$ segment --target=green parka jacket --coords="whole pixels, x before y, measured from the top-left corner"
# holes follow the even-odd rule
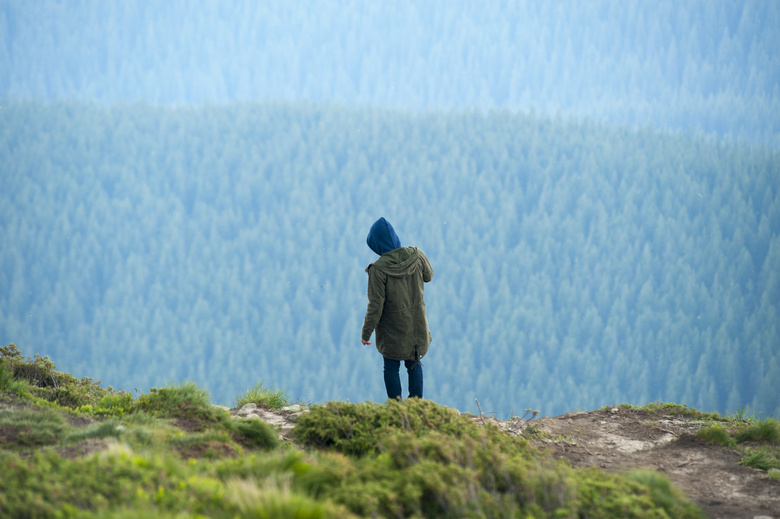
[[[433,270],[429,260],[421,250],[415,247],[401,247],[384,254],[365,269],[368,274],[368,305],[362,330],[362,339],[368,342],[373,331],[376,331],[375,341],[377,350],[385,357],[392,360],[418,360],[426,354],[432,338],[428,326],[424,296],[424,283],[432,280]]]

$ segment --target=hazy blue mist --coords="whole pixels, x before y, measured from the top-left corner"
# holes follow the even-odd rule
[[[131,390],[192,378],[224,404],[260,378],[305,401],[383,399],[378,353],[360,346],[358,336],[365,306],[365,265],[375,258],[364,244],[369,225],[380,215],[395,223],[404,242],[424,248],[437,271],[428,296],[435,341],[426,362],[429,398],[473,412],[474,396],[502,417],[533,406],[550,415],[574,408],[663,399],[728,413],[744,406],[780,413],[780,158],[780,2],[771,1],[314,1],[0,1],[0,343],[16,342],[25,354],[48,354],[61,369]]]
[[[780,8],[775,1],[555,1],[336,1],[208,1],[132,2],[105,0],[76,2],[3,0],[0,6],[0,93],[16,98],[56,99],[73,98],[109,102],[142,100],[157,103],[227,102],[237,100],[304,100],[408,109],[492,109],[528,110],[729,135],[778,144],[780,81]]]

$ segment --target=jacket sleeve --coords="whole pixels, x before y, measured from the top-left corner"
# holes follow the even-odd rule
[[[370,267],[367,269],[368,275],[368,287],[367,291],[368,297],[368,304],[362,330],[362,339],[368,341],[370,338],[381,318],[385,301],[386,278],[379,269]]]
[[[431,281],[433,277],[433,269],[426,255],[422,251],[418,249],[420,255],[423,263],[422,270],[423,277],[423,281],[427,283]]]

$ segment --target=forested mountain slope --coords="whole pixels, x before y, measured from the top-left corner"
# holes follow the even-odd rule
[[[543,1],[382,0],[373,2],[254,0],[152,1],[88,0],[81,2],[6,0],[0,3],[0,98],[97,100],[108,103],[137,100],[158,103],[228,102],[238,100],[303,100],[409,109],[478,109],[507,108],[659,127],[699,131],[772,145],[780,146],[780,3],[772,0]]]
[[[735,145],[702,137],[564,121],[503,111],[480,114],[332,108],[320,105],[236,103],[222,106],[164,107],[139,104],[104,107],[75,103],[10,103],[0,113],[0,244],[0,342],[54,357],[62,368],[77,375],[103,373],[105,383],[132,391],[190,378],[223,403],[258,381],[288,390],[289,397],[308,401],[384,399],[380,357],[373,348],[360,346],[359,334],[366,302],[366,265],[376,258],[364,243],[369,226],[380,215],[390,219],[404,244],[422,246],[436,270],[426,294],[434,341],[425,362],[427,398],[467,411],[475,411],[475,399],[502,418],[532,407],[550,415],[617,402],[676,401],[706,410],[735,411],[741,407],[780,416],[780,312],[780,158],[775,150]]]

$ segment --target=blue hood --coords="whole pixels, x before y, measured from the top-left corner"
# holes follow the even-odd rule
[[[373,224],[367,237],[367,243],[371,250],[380,256],[386,253],[401,247],[401,243],[392,225],[382,216]]]

